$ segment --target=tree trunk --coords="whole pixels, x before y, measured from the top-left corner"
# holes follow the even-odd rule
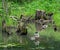
[[[2,0],[2,6],[4,13],[4,15],[5,13],[7,17],[8,13],[8,7],[7,0]]]

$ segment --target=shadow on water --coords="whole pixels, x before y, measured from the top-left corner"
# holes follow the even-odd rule
[[[60,41],[57,41],[53,38],[55,37],[47,37],[43,36],[41,37],[40,46],[44,48],[42,48],[40,49],[47,50],[60,50]]]
[[[40,41],[40,45],[39,46],[35,46],[33,42],[34,41],[32,41],[28,39],[25,39],[29,42],[27,43],[29,44],[20,46],[10,47],[4,48],[0,48],[0,50],[60,50],[60,41],[57,41],[52,37],[41,36]]]

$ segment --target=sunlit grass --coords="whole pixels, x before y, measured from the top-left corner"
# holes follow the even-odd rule
[[[54,21],[55,19],[56,25],[60,25],[60,19],[59,18],[60,14],[58,13],[60,13],[59,8],[60,10],[60,4],[59,6],[60,2],[59,4],[60,1],[58,0],[59,1],[54,0],[56,1],[50,0],[52,1],[48,0],[35,0],[29,3],[24,2],[24,4],[20,5],[22,4],[18,4],[18,2],[16,3],[12,2],[8,2],[11,4],[9,4],[10,8],[9,10],[11,11],[10,15],[13,16],[13,15],[19,17],[20,17],[21,14],[29,16],[33,15],[33,18],[37,9],[38,9],[46,11],[46,13],[49,12],[53,12],[54,13],[53,18]],[[10,20],[9,22],[11,22]]]
[[[57,26],[58,25],[59,27],[60,23],[60,16],[59,18],[60,14],[58,13],[60,13],[59,9],[60,11],[60,4],[59,6],[60,2],[59,4],[60,1],[58,0],[59,1],[54,0],[56,1],[50,0],[52,1],[48,0],[35,0],[29,3],[24,2],[24,4],[18,4],[18,2],[14,3],[15,2],[8,2],[8,6],[9,4],[8,9],[10,16],[15,16],[20,17],[21,13],[22,14],[30,16],[33,15],[34,18],[35,12],[37,9],[44,10],[47,12],[53,12],[54,13],[53,18],[55,21]],[[1,9],[2,7],[2,2],[0,2],[0,11],[2,14],[3,10]],[[12,20],[8,22],[11,26],[12,22],[11,21],[13,20],[9,19],[10,20]]]

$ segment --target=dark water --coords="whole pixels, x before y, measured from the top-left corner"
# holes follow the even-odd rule
[[[26,50],[26,49],[19,47],[11,47],[7,48],[0,48],[0,50]]]
[[[0,50],[60,50],[60,41],[54,41],[56,40],[51,37],[50,36],[47,41],[47,37],[43,36],[42,36],[40,40],[41,40],[39,46],[34,46],[36,45],[32,42],[34,41],[31,41],[26,38],[26,41],[28,41],[28,44],[16,46],[14,47],[8,47],[10,46],[3,48],[4,47],[0,47]],[[24,42],[25,44],[25,41]]]
[[[48,49],[50,48],[42,49],[37,48],[39,49],[35,48],[29,48],[17,47],[11,47],[7,48],[0,48],[0,50],[60,50],[60,49]]]
[[[45,37],[41,39],[43,41],[40,41],[40,45],[39,46],[35,46],[33,42],[29,40],[28,39],[29,43],[27,45],[17,46],[13,47],[9,47],[5,48],[7,47],[3,48],[1,46],[0,50],[60,50],[60,41],[55,41],[54,39],[50,38],[48,39],[50,40],[45,39]]]
[[[10,47],[6,48],[0,48],[0,50],[25,50],[23,48],[19,47]]]
[[[26,37],[23,37],[27,39],[24,41],[28,41],[28,45],[22,46],[23,47],[18,46],[14,47],[9,47],[5,48],[7,47],[4,48],[0,47],[0,50],[60,50],[60,41],[54,41],[56,40],[52,37],[49,37],[42,36],[40,40],[42,40],[40,42],[40,46],[37,46],[37,48],[31,40],[30,42],[30,39]],[[1,38],[1,34],[0,36]],[[48,41],[47,39],[48,38]],[[1,41],[1,40],[0,39],[0,41]]]
[[[39,49],[35,48],[29,48],[17,47],[10,47],[6,48],[0,48],[0,50],[55,50],[53,49],[49,49],[47,48],[48,49],[43,49],[37,48]]]

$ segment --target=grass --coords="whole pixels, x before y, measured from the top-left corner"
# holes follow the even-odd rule
[[[46,30],[39,31],[41,37],[42,36],[53,37],[54,39],[60,41],[60,31],[56,31],[56,33],[53,29],[52,26],[45,29]],[[31,28],[28,28],[28,32],[32,34],[31,35],[35,34],[33,33],[36,32],[36,29],[34,24],[32,24]],[[32,30],[33,30],[33,31],[32,32]]]
[[[60,7],[59,3],[60,1],[57,1],[55,0],[55,1],[51,0],[51,1],[48,0],[48,1],[47,0],[42,0],[42,1],[41,0],[38,0],[37,1],[36,0],[30,3],[28,3],[28,4],[26,3],[23,6],[19,6],[20,7],[19,10],[18,10],[21,14],[23,13],[23,14],[25,14],[25,15],[33,15],[33,18],[35,13],[35,12],[37,9],[40,9],[40,10],[45,10],[46,12],[53,12],[54,13],[54,16],[53,17],[56,22],[57,25],[59,25],[60,23],[59,22],[57,23],[57,21],[59,21],[59,16],[60,16],[59,13],[60,11],[59,11],[59,7]],[[20,14],[17,12],[18,14]],[[20,10],[20,11],[19,10]],[[15,12],[16,13],[16,12]],[[56,20],[57,19],[57,20]]]
[[[60,5],[60,0],[56,1],[58,0],[35,0],[29,3],[25,2],[24,2],[21,4],[20,5],[17,1],[16,3],[14,2],[9,1],[8,4],[8,10],[9,14],[8,12],[9,15],[7,16],[15,16],[20,17],[21,14],[23,14],[27,16],[32,16],[30,15],[34,16],[31,18],[34,18],[36,10],[38,9],[46,11],[46,13],[51,12],[53,12],[54,13],[53,18],[54,21],[55,19],[56,25],[58,25],[59,27],[60,23],[60,16],[59,18],[60,14],[59,15],[60,11],[60,7],[59,3]],[[9,18],[9,22],[7,22],[10,26],[13,22],[11,21],[14,21]],[[1,2],[0,4],[1,5]],[[2,6],[0,6],[0,7],[1,7]]]

